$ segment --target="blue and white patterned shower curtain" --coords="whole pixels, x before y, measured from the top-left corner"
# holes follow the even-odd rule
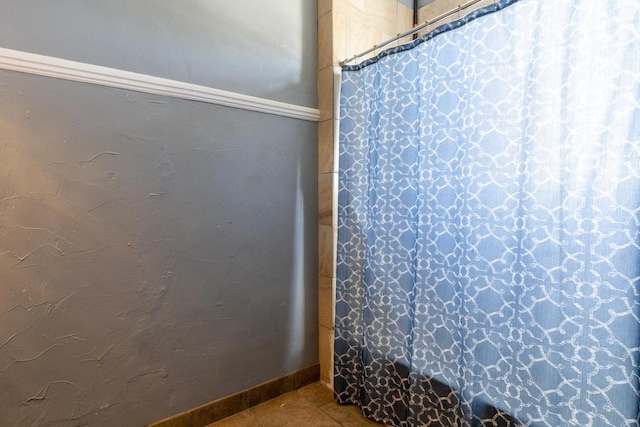
[[[521,425],[536,426],[638,426],[639,402],[640,288],[640,2],[636,0],[505,0],[418,39],[411,48],[396,48],[358,66],[344,66],[341,93],[336,326],[335,337],[335,394],[340,403],[357,403],[365,415],[395,426]]]

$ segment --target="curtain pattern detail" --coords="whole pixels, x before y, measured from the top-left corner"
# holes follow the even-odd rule
[[[640,3],[636,0],[506,0],[420,38],[410,47],[388,51],[360,66],[344,66],[341,91],[335,363],[335,395],[340,403],[357,403],[365,415],[393,426],[443,425],[616,426],[638,425],[640,320]]]

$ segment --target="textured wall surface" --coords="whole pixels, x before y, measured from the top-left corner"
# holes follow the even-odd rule
[[[141,426],[296,370],[317,363],[317,127],[315,123],[187,101],[0,70],[0,426]],[[315,98],[300,84],[294,92],[306,100]],[[65,1],[80,9],[90,9],[89,3]],[[11,22],[12,31],[21,33],[20,23]],[[2,32],[7,16],[0,16]],[[311,24],[304,33],[316,33]],[[134,19],[123,11],[122,20]],[[303,79],[315,78],[315,70]]]

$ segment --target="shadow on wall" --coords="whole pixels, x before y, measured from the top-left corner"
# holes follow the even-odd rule
[[[315,265],[316,256],[306,260],[304,247],[306,241],[314,240],[307,234],[309,229],[305,225],[305,197],[303,186],[301,181],[302,177],[300,160],[298,160],[296,177],[295,200],[292,234],[293,238],[292,247],[292,267],[290,284],[289,301],[288,339],[289,347],[284,359],[283,373],[291,372],[297,368],[300,359],[311,351],[318,353],[318,329],[317,324],[310,325],[302,320],[310,316],[304,312],[310,310],[314,319],[318,318],[317,307],[317,286],[310,287],[314,282],[309,283],[307,277],[309,268],[315,272],[313,277],[317,277],[317,268],[313,268],[310,264]],[[318,235],[316,230],[313,235]]]
[[[316,242],[318,233],[317,224],[317,185],[313,187],[314,191],[310,194],[305,190],[304,177],[317,177],[317,126],[312,141],[299,141],[300,144],[308,144],[314,155],[314,163],[310,165],[298,154],[296,158],[295,187],[282,190],[295,195],[294,204],[290,209],[293,213],[291,256],[292,262],[289,301],[288,341],[290,346],[284,359],[283,374],[299,368],[296,364],[304,354],[318,354],[318,326],[316,321],[310,326],[303,319],[318,319],[317,252],[317,244],[312,245],[312,254],[307,255],[304,242]],[[300,66],[298,83],[290,83],[281,89],[286,93],[295,92],[300,82],[304,82],[304,76],[317,76],[317,38],[310,39],[309,32],[303,32],[304,23],[310,21],[304,17],[317,17],[317,2],[287,2],[287,14],[277,14],[285,20],[283,28],[301,34],[297,39],[302,42],[299,46],[283,47],[289,49],[298,49],[301,60],[296,62]],[[305,223],[305,216],[315,220],[310,224]],[[286,58],[276,54],[280,58],[286,62]],[[290,17],[289,13],[298,16]],[[313,93],[318,94],[314,87]],[[311,211],[314,216],[308,216]]]

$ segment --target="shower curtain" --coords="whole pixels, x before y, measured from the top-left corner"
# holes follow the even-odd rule
[[[464,426],[487,425],[568,426],[638,426],[639,397],[640,293],[640,3],[636,0],[503,0],[421,37],[408,46],[397,47],[359,65],[343,67],[341,90],[334,390],[339,403],[357,403],[365,415],[393,426]]]

